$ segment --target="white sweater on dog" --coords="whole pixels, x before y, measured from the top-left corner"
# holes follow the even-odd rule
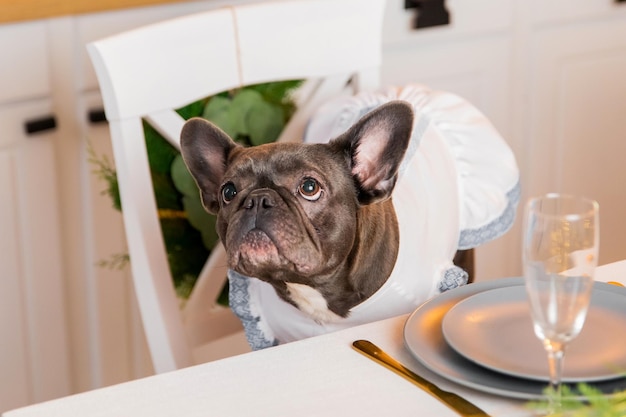
[[[388,101],[400,99],[412,103],[415,113],[414,127],[410,145],[400,170],[400,175],[392,196],[400,228],[400,247],[394,270],[384,285],[372,296],[352,309],[348,317],[321,324],[278,296],[272,286],[258,279],[243,277],[233,271],[229,272],[231,307],[242,320],[249,341],[253,349],[289,342],[411,312],[424,301],[441,292],[465,284],[467,277],[466,273],[453,265],[452,260],[457,250],[475,247],[504,234],[512,226],[519,197],[519,173],[512,151],[487,119],[472,105],[455,95],[433,91],[421,85],[410,85],[375,93],[364,93],[334,100],[318,110],[307,129],[305,142],[323,142],[340,135],[367,112]]]

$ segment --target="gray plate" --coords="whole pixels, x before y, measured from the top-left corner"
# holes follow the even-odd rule
[[[546,383],[512,376],[490,370],[468,360],[456,352],[446,343],[442,331],[442,321],[444,316],[454,305],[470,296],[485,291],[498,288],[523,285],[523,278],[505,278],[497,280],[467,285],[444,293],[429,300],[409,316],[404,328],[404,341],[407,348],[416,359],[433,372],[458,384],[488,393],[519,399],[535,399],[542,398]],[[620,378],[589,384],[607,394],[626,389],[626,378]],[[626,297],[626,288],[618,287],[603,283],[597,282],[594,288],[617,293]]]
[[[471,296],[456,304],[443,318],[442,329],[445,340],[455,351],[478,364],[493,370],[519,377],[549,382],[547,353],[534,332],[525,286],[513,286],[485,291]],[[607,290],[595,287],[585,324],[580,334],[567,346],[562,379],[568,382],[599,381],[623,377],[626,371],[626,298],[611,288]]]

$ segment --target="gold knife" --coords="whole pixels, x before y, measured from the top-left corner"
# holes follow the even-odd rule
[[[379,348],[379,347],[367,340],[358,340],[352,343],[354,348],[377,362],[396,372],[411,381],[430,394],[441,401],[460,415],[466,417],[489,417],[489,415],[481,409],[467,400],[456,394],[441,389],[434,384],[413,372]]]

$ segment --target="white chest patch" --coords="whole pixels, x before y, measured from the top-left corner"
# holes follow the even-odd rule
[[[319,291],[307,285],[294,283],[286,283],[290,297],[300,310],[307,314],[317,322],[321,324],[335,322],[342,320],[340,316],[329,310],[327,302]]]

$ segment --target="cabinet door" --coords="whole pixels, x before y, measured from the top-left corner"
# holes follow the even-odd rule
[[[24,133],[22,122],[50,113],[50,103],[46,100],[14,105],[0,106],[0,124],[4,133],[0,136],[0,368],[0,411],[69,394],[70,384],[67,337],[64,304],[64,278],[61,251],[61,236],[54,151],[51,134],[41,133],[29,136]]]
[[[50,92],[49,77],[49,56],[47,52],[47,32],[44,24],[40,22],[32,23],[9,24],[0,26],[0,52],[2,56],[0,63],[0,103],[10,102],[23,99],[47,96]]]
[[[450,25],[416,30],[411,28],[412,11],[403,11],[401,1],[391,0],[387,5],[381,82],[383,86],[416,83],[424,84],[434,89],[451,92],[462,96],[487,115],[517,155],[521,147],[511,128],[510,115],[512,90],[510,77],[512,54],[511,49],[512,5],[510,1],[492,0],[481,0],[477,3],[472,2],[450,1],[448,5],[452,21]],[[476,276],[478,280],[517,275],[521,269],[519,255],[519,238],[515,225],[513,230],[493,242],[480,246],[476,251]]]
[[[582,21],[572,25],[536,30],[532,42],[534,53],[530,102],[529,145],[526,156],[529,191],[535,194],[554,191],[585,195],[598,200],[600,207],[601,238],[599,260],[601,264],[624,259],[626,252],[626,223],[623,218],[626,211],[626,195],[623,184],[626,174],[623,159],[626,152],[626,127],[623,111],[626,107],[626,83],[623,78],[626,73],[626,8],[620,8],[598,20]]]

